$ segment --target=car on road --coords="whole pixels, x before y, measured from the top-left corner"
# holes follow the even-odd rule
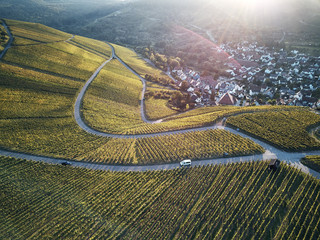
[[[60,165],[67,166],[72,164],[68,161],[64,161],[60,163],[62,164]]]
[[[186,159],[182,161],[181,160],[180,165],[181,167],[186,166],[191,166],[191,160],[190,159]]]

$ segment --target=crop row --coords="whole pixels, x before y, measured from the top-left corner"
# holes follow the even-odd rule
[[[1,91],[0,95],[3,100],[1,104],[1,118],[0,122],[1,130],[0,145],[6,148],[51,156],[90,161],[123,164],[132,164],[176,161],[186,157],[199,158],[220,157],[225,151],[231,155],[237,154],[242,155],[261,151],[261,148],[246,140],[225,132],[214,131],[193,133],[148,139],[131,140],[127,139],[112,139],[94,136],[83,131],[77,126],[72,117],[73,103],[76,92],[81,83],[70,80],[63,80],[58,77],[1,63]],[[129,114],[128,106],[133,103],[134,96],[130,100],[130,95],[126,95],[110,103],[109,107],[113,106],[120,116],[121,105],[126,106],[123,112]],[[94,85],[89,89],[88,94],[92,94],[99,104],[99,98],[105,91]],[[127,126],[125,121],[132,123],[134,118],[128,114],[125,118],[115,119],[115,125],[123,121],[123,126]],[[107,119],[101,118],[105,122],[110,123],[111,116]],[[10,75],[10,71],[15,71],[16,75]],[[131,109],[138,109],[138,104],[135,108],[133,105]],[[121,85],[129,87],[130,83]],[[137,120],[140,112],[137,110]],[[93,116],[98,119],[98,113]],[[113,63],[117,66],[117,61]],[[106,93],[111,88],[107,88]],[[104,75],[102,74],[101,82]]]
[[[251,134],[255,135],[284,149],[294,151],[306,149],[318,149],[320,145],[316,140],[309,135],[306,129],[308,126],[316,124],[320,122],[320,116],[307,110],[301,109],[297,109],[292,111],[268,112],[244,114],[228,118],[227,123],[235,127],[242,129]]]
[[[85,121],[92,127],[99,130],[111,133],[121,133],[128,129],[143,123],[140,114],[139,100],[143,86],[138,78],[124,68],[116,59],[107,64],[98,76],[89,87],[84,97],[82,113]]]
[[[127,64],[138,73],[141,77],[145,77],[146,75],[147,74],[153,76],[154,79],[161,79],[161,78],[166,80],[166,82],[170,82],[172,81],[167,75],[157,68],[149,64],[140,56],[132,50],[129,49],[115,44],[112,44],[115,49],[116,54]]]
[[[181,134],[142,139],[137,139],[137,158],[141,159],[142,163],[147,163],[151,160],[155,162],[168,162],[180,160],[185,158],[198,159],[202,159],[222,157],[227,152],[228,156],[249,155],[256,153],[262,153],[264,149],[250,140],[223,130],[208,130],[206,131],[192,132]]]
[[[155,120],[167,117],[173,115],[177,113],[177,111],[170,109],[167,105],[168,101],[165,99],[155,99],[154,97],[150,97],[152,98],[148,98],[145,102],[146,110],[146,116],[151,120]]]
[[[194,132],[164,136],[153,137],[138,139],[112,139],[97,149],[86,154],[77,157],[78,160],[92,161],[97,162],[104,162],[114,164],[138,164],[165,163],[176,162],[184,158],[201,159],[216,158],[224,156],[226,154],[230,156],[249,155],[263,152],[264,151],[262,147],[249,140],[223,130],[206,130],[208,131]]]
[[[86,49],[92,50],[99,54],[104,56],[105,58],[109,58],[111,55],[111,49],[109,45],[101,41],[96,40],[94,39],[90,39],[85,37],[79,36],[75,36],[70,42],[74,43],[81,47],[83,47]]]
[[[320,186],[319,181],[283,164],[277,172],[266,171],[268,162],[255,162],[176,169],[168,171],[128,172],[111,172],[95,171],[82,168],[72,168],[0,157],[0,183],[4,194],[0,194],[1,219],[0,238],[31,239],[179,239],[319,239],[320,220]]]
[[[39,24],[24,22],[19,21],[15,20],[6,20],[7,25],[10,27],[11,34],[12,33],[16,39],[17,36],[19,40],[18,42],[14,41],[14,44],[21,44],[20,40],[25,39],[25,40],[29,39],[30,43],[48,42],[52,42],[66,40],[71,37],[71,35],[61,31]]]
[[[302,159],[301,160],[302,163],[307,166],[315,170],[316,171],[320,172],[320,156],[316,155],[309,155],[311,156],[306,156]]]

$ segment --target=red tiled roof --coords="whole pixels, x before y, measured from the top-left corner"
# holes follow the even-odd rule
[[[228,92],[224,94],[218,102],[219,104],[224,105],[235,105],[236,101],[236,98],[233,96]]]

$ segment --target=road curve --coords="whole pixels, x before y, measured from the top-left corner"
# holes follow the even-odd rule
[[[10,31],[8,27],[3,19],[0,20],[2,20],[2,24],[6,30],[9,37],[9,40],[3,51],[0,54],[0,59],[2,59],[2,58],[11,46],[13,42],[13,36]]]
[[[211,129],[223,129],[250,139],[263,147],[266,151],[265,153],[256,155],[226,158],[210,159],[193,161],[192,165],[197,166],[201,166],[211,164],[221,164],[265,160],[275,158],[277,158],[301,170],[306,173],[311,174],[320,180],[320,173],[309,168],[300,163],[301,158],[307,155],[320,155],[320,151],[305,152],[297,153],[289,153],[278,149],[266,143],[245,134],[219,124],[213,125],[213,126],[174,131],[161,133],[137,135],[122,135],[110,134],[98,131],[91,128],[84,123],[81,117],[81,106],[83,97],[88,87],[97,76],[105,65],[113,59],[117,59],[121,63],[141,80],[143,84],[141,107],[141,116],[144,121],[151,124],[157,122],[147,120],[145,116],[144,105],[143,101],[146,88],[146,81],[137,73],[132,69],[115,54],[114,47],[108,43],[112,50],[112,56],[99,67],[89,79],[81,90],[76,100],[74,112],[75,120],[80,127],[89,133],[101,136],[117,138],[140,138],[147,137],[168,135],[176,133],[182,133],[194,131],[201,131]],[[167,170],[179,167],[179,163],[164,164],[148,165],[138,166],[140,165],[128,166],[124,166],[73,161],[67,160],[71,162],[74,167],[82,167],[97,170],[124,171],[137,171],[160,170]],[[54,158],[10,151],[0,149],[0,155],[5,156],[43,162],[51,164],[61,164],[65,159]],[[6,25],[4,21],[3,24],[7,31],[10,37],[10,39],[5,50],[0,54],[0,59],[10,47],[13,41],[13,37]]]

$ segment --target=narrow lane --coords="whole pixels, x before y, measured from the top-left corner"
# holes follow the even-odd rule
[[[2,24],[6,31],[9,37],[9,40],[3,51],[0,54],[0,60],[2,59],[5,54],[11,46],[13,42],[13,38],[14,40],[13,36],[10,31],[4,20],[2,20]]]

